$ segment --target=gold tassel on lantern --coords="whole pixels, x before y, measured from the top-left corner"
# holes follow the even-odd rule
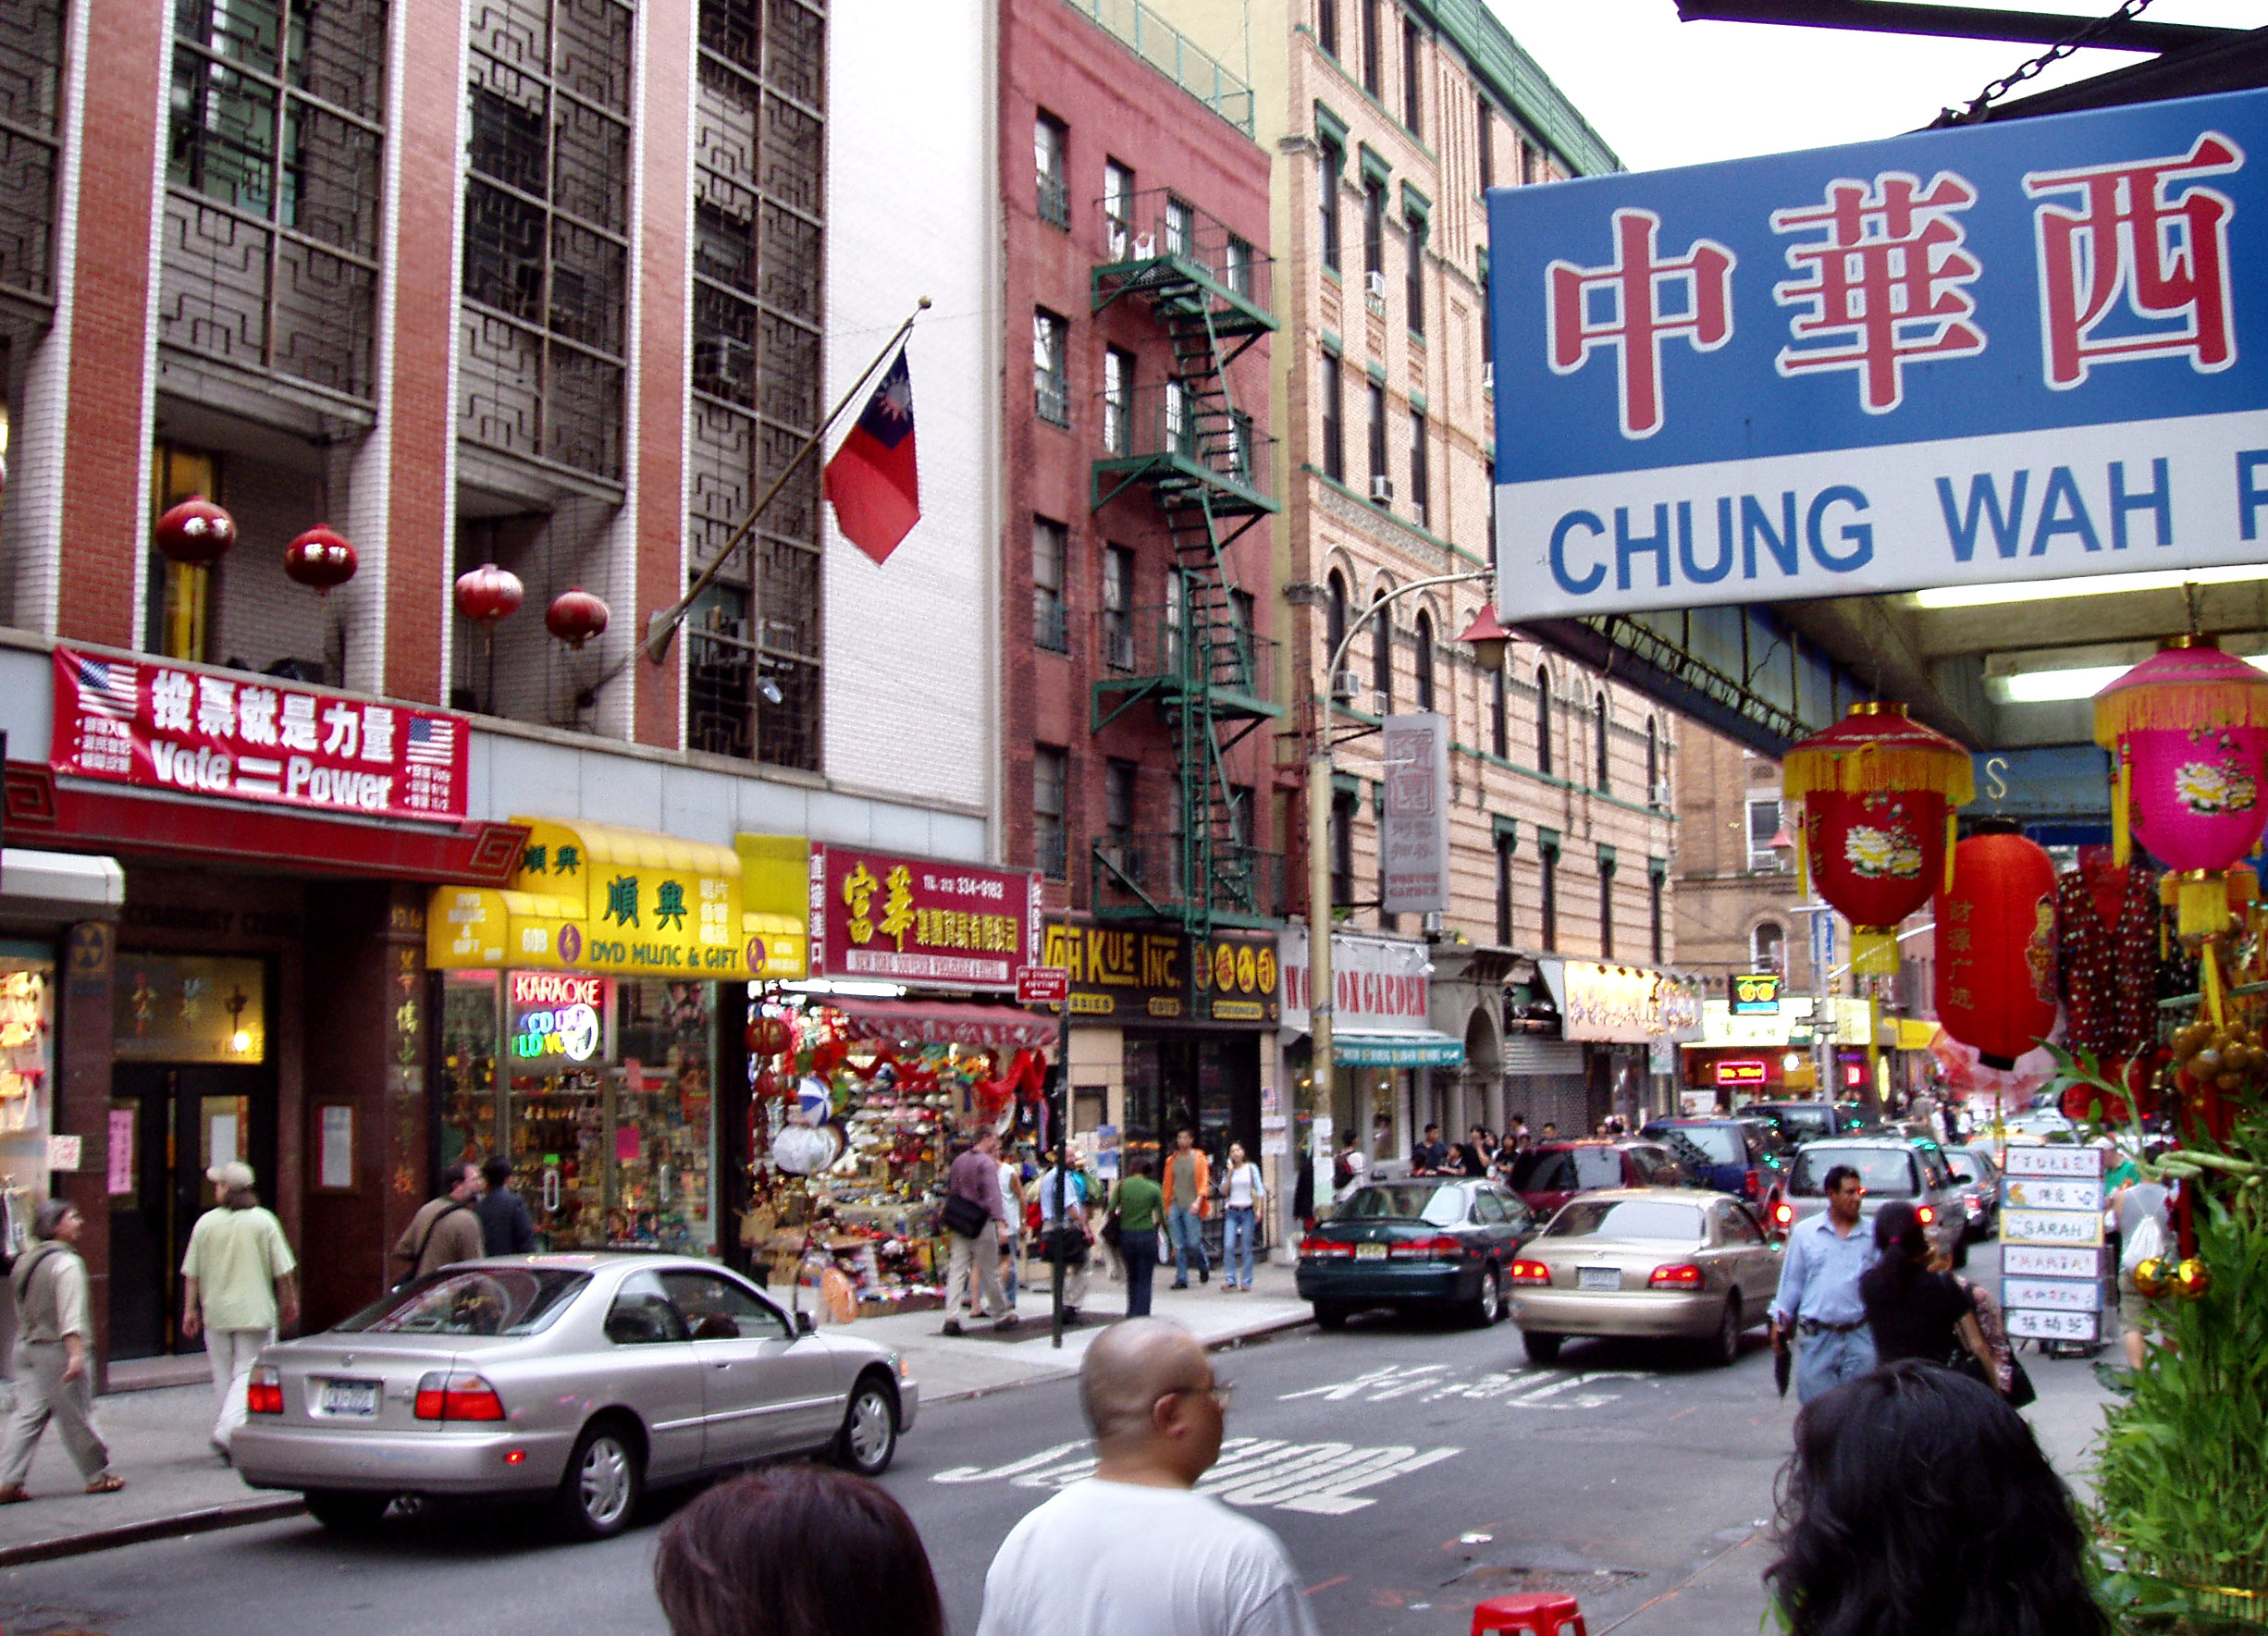
[[[1853,971],[1860,976],[1895,976],[1900,968],[1896,928],[1869,928],[1854,926],[1852,938]]]
[[[2123,746],[2114,752],[2116,763],[2112,795],[2112,839],[2114,864],[2120,868],[2128,867],[2131,853],[2130,817],[2131,787],[2131,770]]]
[[[1945,850],[1942,892],[1949,896],[1954,890],[1955,878],[1955,850],[1958,840],[1958,813],[1949,809],[1946,816]]]

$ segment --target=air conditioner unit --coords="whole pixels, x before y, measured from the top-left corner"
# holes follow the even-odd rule
[[[1370,481],[1370,498],[1376,503],[1390,503],[1393,498],[1393,487],[1390,477],[1384,475],[1373,475]]]
[[[1359,696],[1362,689],[1362,681],[1355,670],[1342,670],[1334,674],[1331,684],[1331,695],[1334,700],[1350,701]]]
[[[1657,782],[1653,787],[1652,803],[1656,807],[1667,810],[1672,806],[1670,783],[1665,780]]]
[[[1484,391],[1493,393],[1494,387],[1493,371],[1493,363],[1484,363],[1482,387]]]
[[[1374,271],[1366,273],[1365,289],[1368,298],[1371,301],[1383,303],[1386,299],[1387,288],[1386,275],[1381,271]]]

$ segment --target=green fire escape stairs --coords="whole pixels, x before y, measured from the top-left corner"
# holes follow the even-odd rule
[[[1277,858],[1255,847],[1251,813],[1232,796],[1226,754],[1260,725],[1285,713],[1268,699],[1270,665],[1250,626],[1250,603],[1239,609],[1225,552],[1239,536],[1281,506],[1265,493],[1267,453],[1234,401],[1226,368],[1263,336],[1277,329],[1262,280],[1268,264],[1202,213],[1169,200],[1152,236],[1116,230],[1111,260],[1091,271],[1093,312],[1130,297],[1146,302],[1169,340],[1174,363],[1167,382],[1125,395],[1105,417],[1116,428],[1108,452],[1093,463],[1091,504],[1099,511],[1137,486],[1147,490],[1172,540],[1179,592],[1148,629],[1132,632],[1122,661],[1092,687],[1091,716],[1094,732],[1147,701],[1156,704],[1174,735],[1179,777],[1180,827],[1152,850],[1171,855],[1171,873],[1105,845],[1096,848],[1094,907],[1099,917],[1168,918],[1201,939],[1215,927],[1272,924]]]

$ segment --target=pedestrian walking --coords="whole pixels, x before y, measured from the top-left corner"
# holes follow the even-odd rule
[[[1018,1162],[1004,1153],[998,1162],[1002,1202],[1006,1223],[1003,1229],[1001,1275],[1008,1310],[1013,1310],[1019,1297],[1024,1276],[1024,1234],[1028,1222],[1027,1199]]]
[[[1062,1302],[1066,1320],[1076,1321],[1086,1298],[1090,1279],[1092,1236],[1088,1221],[1088,1189],[1086,1176],[1075,1169],[1066,1173],[1053,1164],[1037,1177],[1033,1185],[1041,1215],[1042,1248],[1051,1267],[1060,1261],[1064,1270]]]
[[[1001,1249],[1004,1232],[1013,1231],[1002,1197],[997,1133],[988,1129],[954,1161],[948,1172],[944,1224],[951,1233],[947,1287],[952,1307],[942,1332],[955,1335],[965,1333],[964,1319],[973,1322],[976,1315],[972,1294],[980,1293],[984,1311],[993,1318],[996,1330],[1015,1328],[1020,1321],[1009,1304],[1001,1281]],[[972,1292],[972,1281],[980,1288]]]
[[[1465,1142],[1459,1145],[1454,1154],[1454,1166],[1465,1176],[1474,1178],[1484,1177],[1488,1174],[1494,1144],[1485,1126],[1476,1124],[1470,1127]]]
[[[17,1261],[11,1276],[18,1310],[18,1338],[15,1372],[16,1408],[0,1452],[0,1505],[29,1499],[23,1485],[40,1439],[51,1420],[57,1423],[66,1450],[84,1480],[87,1494],[115,1493],[126,1483],[109,1470],[107,1446],[93,1426],[87,1272],[76,1248],[85,1223],[78,1209],[65,1199],[49,1199],[38,1206],[32,1229],[37,1243]]]
[[[1231,1142],[1226,1154],[1226,1167],[1221,1186],[1224,1224],[1224,1290],[1251,1290],[1260,1205],[1269,1197],[1259,1167],[1248,1160],[1240,1143]]]
[[[454,1262],[481,1259],[485,1252],[480,1219],[474,1208],[482,1186],[479,1169],[468,1161],[456,1161],[443,1168],[441,1195],[422,1205],[394,1247],[394,1258],[408,1264],[402,1282],[425,1275]]]
[[[536,1233],[527,1205],[511,1186],[514,1167],[510,1159],[500,1153],[490,1156],[481,1167],[485,1188],[475,1205],[483,1241],[483,1253],[490,1257],[533,1253],[536,1248]]]
[[[900,1504],[880,1486],[850,1474],[807,1464],[771,1468],[713,1486],[679,1511],[661,1531],[653,1569],[656,1593],[672,1636],[946,1636],[947,1625],[930,1561],[917,1529]]]
[[[2089,1592],[2089,1549],[2074,1498],[2042,1454],[2028,1424],[1992,1391],[1950,1371],[1909,1359],[1887,1366],[1820,1396],[1797,1417],[1793,1454],[1782,1482],[1778,1537],[1781,1555],[1766,1571],[1781,1628],[1790,1636],[1842,1636],[1853,1632],[1929,1632],[1930,1636],[2008,1636],[2015,1632],[2108,1636],[2112,1627]]]
[[[1163,1191],[1154,1177],[1152,1161],[1144,1159],[1133,1161],[1128,1175],[1119,1182],[1111,1204],[1119,1224],[1118,1252],[1125,1266],[1127,1285],[1126,1310],[1128,1317],[1144,1317],[1151,1312],[1154,1273],[1159,1259],[1158,1238],[1165,1210]]]
[[[1875,1349],[1858,1282],[1877,1259],[1873,1239],[1860,1223],[1864,1187],[1855,1168],[1835,1164],[1822,1180],[1829,1210],[1799,1224],[1790,1236],[1778,1289],[1769,1310],[1774,1351],[1796,1346],[1795,1378],[1800,1402],[1806,1403],[1876,1366]]]
[[[180,1269],[183,1279],[182,1334],[193,1340],[202,1329],[219,1407],[209,1442],[224,1460],[229,1458],[233,1433],[246,1421],[248,1379],[262,1348],[275,1341],[278,1326],[297,1322],[296,1262],[277,1217],[259,1204],[252,1166],[233,1161],[207,1171],[219,1202],[194,1223]]]
[[[2134,1179],[2119,1187],[2112,1196],[2119,1242],[2117,1288],[2122,1346],[2131,1370],[2142,1369],[2153,1320],[2149,1300],[2141,1294],[2133,1273],[2144,1261],[2164,1258],[2171,1240],[2168,1188],[2163,1183],[2140,1179],[2139,1171]],[[2163,1145],[2153,1143],[2145,1149],[2144,1159],[2153,1163],[2163,1155]]]
[[[1422,1141],[1413,1148],[1411,1160],[1411,1175],[1421,1176],[1441,1174],[1449,1168],[1450,1155],[1448,1146],[1441,1141],[1438,1125],[1430,1123],[1424,1126]]]
[[[1163,1191],[1176,1273],[1173,1289],[1188,1288],[1188,1267],[1190,1258],[1196,1261],[1201,1283],[1210,1282],[1210,1260],[1203,1239],[1203,1223],[1211,1214],[1210,1157],[1195,1146],[1193,1131],[1185,1126],[1177,1132],[1176,1150],[1167,1162]]]
[[[1950,1273],[1929,1271],[1933,1254],[1927,1227],[1915,1206],[1901,1200],[1886,1203],[1876,1217],[1872,1233],[1877,1261],[1860,1278],[1859,1286],[1878,1365],[1913,1359],[1945,1366],[1962,1350],[1976,1360],[1981,1381],[1996,1381],[1999,1364],[1985,1341],[1969,1295]]]
[[[1317,1636],[1301,1580],[1281,1541],[1267,1528],[1193,1488],[1219,1456],[1229,1389],[1214,1374],[1203,1347],[1178,1327],[1155,1318],[1128,1320],[1100,1334],[1081,1362],[1079,1398],[1099,1455],[1093,1476],[1066,1486],[1024,1518],[1003,1543],[988,1571],[977,1636]]]

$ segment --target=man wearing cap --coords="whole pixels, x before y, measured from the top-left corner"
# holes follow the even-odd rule
[[[216,1451],[228,1459],[233,1433],[246,1419],[248,1377],[262,1348],[275,1341],[278,1323],[292,1325],[298,1317],[294,1275],[296,1263],[277,1217],[258,1203],[252,1166],[232,1161],[207,1171],[220,1205],[199,1218],[191,1231],[181,1269],[184,1281],[182,1334],[192,1339],[203,1330],[219,1408],[210,1440]]]

